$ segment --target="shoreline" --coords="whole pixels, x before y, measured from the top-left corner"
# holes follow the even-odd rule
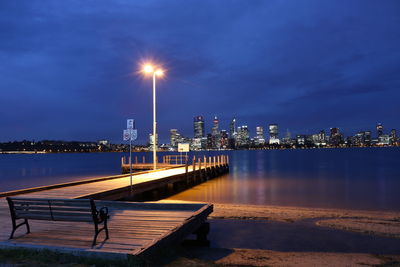
[[[302,220],[313,219],[315,227],[326,227],[341,230],[394,238],[400,238],[400,211],[379,211],[338,209],[322,208],[313,208],[281,206],[259,205],[235,204],[213,203],[214,207],[214,211],[209,216],[210,219],[256,220],[262,220],[284,222],[290,223]],[[175,202],[182,203],[197,203],[192,201],[183,201],[168,199],[158,201],[161,203]]]

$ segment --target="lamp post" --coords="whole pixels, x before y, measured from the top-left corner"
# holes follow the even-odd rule
[[[157,166],[157,157],[156,153],[157,147],[157,135],[156,130],[157,126],[156,119],[156,77],[158,76],[160,77],[164,75],[164,71],[162,69],[156,68],[152,65],[148,64],[146,64],[143,68],[144,73],[151,74],[152,74],[153,82],[153,169],[156,170]]]

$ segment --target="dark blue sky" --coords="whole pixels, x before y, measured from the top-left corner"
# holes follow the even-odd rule
[[[141,61],[151,59],[162,64],[167,70],[167,75],[158,85],[158,122],[161,141],[167,141],[169,128],[178,128],[182,134],[192,137],[193,133],[193,115],[203,115],[206,119],[206,131],[210,133],[212,118],[216,114],[220,119],[222,128],[227,128],[230,120],[236,116],[239,125],[248,124],[254,136],[254,126],[278,122],[282,134],[288,129],[293,133],[307,133],[331,127],[339,127],[349,134],[362,129],[373,129],[376,122],[383,122],[386,131],[400,127],[399,115],[400,79],[400,1],[337,0],[239,1],[187,1],[134,1],[128,0],[56,1],[38,0],[14,1],[0,1],[0,141],[31,139],[96,140],[105,138],[120,143],[127,118],[135,118],[139,133],[139,142],[146,140],[152,126],[152,102],[151,79],[145,79],[137,73]]]

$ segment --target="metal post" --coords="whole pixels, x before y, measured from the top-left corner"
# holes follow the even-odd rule
[[[130,192],[132,196],[132,190],[133,192],[132,185],[132,142],[131,138],[129,138],[130,140],[130,155],[129,159],[130,165]]]
[[[157,167],[156,158],[157,143],[156,132],[156,74],[157,73],[153,72],[153,168],[155,171]]]

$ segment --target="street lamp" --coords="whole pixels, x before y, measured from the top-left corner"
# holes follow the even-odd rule
[[[146,74],[152,74],[153,78],[153,169],[156,170],[157,166],[157,160],[156,151],[157,147],[156,128],[156,76],[160,77],[164,75],[164,71],[160,68],[154,66],[150,64],[147,64],[143,66],[143,72]]]

